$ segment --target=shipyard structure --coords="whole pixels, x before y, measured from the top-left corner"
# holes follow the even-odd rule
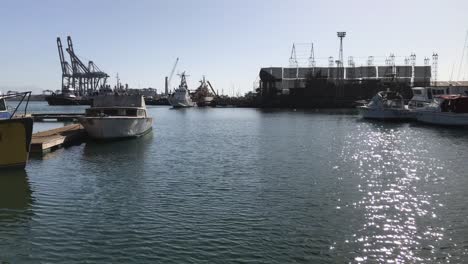
[[[438,54],[433,54],[431,63],[429,58],[424,58],[424,65],[416,65],[416,54],[406,57],[401,64],[396,63],[396,57],[392,54],[387,57],[384,65],[375,65],[373,56],[369,56],[364,66],[356,66],[353,57],[348,57],[348,64],[344,67],[343,56],[343,47],[342,40],[344,36],[338,32],[340,39],[340,48],[339,59],[335,61],[332,57],[328,57],[328,67],[317,67],[312,46],[308,66],[299,66],[294,44],[291,52],[290,65],[286,67],[273,67],[261,68],[259,75],[260,79],[258,93],[261,106],[266,107],[299,107],[303,108],[312,107],[353,107],[356,101],[369,99],[374,96],[377,92],[388,89],[398,91],[406,98],[411,98],[412,94],[411,87],[428,86],[436,82]]]

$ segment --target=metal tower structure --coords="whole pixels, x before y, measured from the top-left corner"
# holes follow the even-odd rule
[[[438,54],[434,52],[432,56],[432,73],[433,85],[436,86],[437,86],[438,68]]]
[[[341,99],[344,95],[344,68],[343,47],[343,39],[346,35],[346,32],[337,32],[337,35],[340,40],[339,59],[335,62],[337,62],[337,79],[336,77],[337,82],[336,97]]]
[[[298,63],[296,53],[295,43],[294,45],[294,42],[292,47],[290,59],[289,58],[290,67],[298,67]]]
[[[416,66],[416,55],[415,53],[411,53],[410,57],[410,61],[412,66]]]
[[[395,55],[392,53],[391,52],[389,59],[390,65],[392,68],[392,73],[390,73],[394,76],[396,76],[395,58]]]
[[[317,67],[316,66],[315,56],[314,51],[314,47],[312,42],[311,45],[311,50],[309,60],[309,66],[313,68]]]
[[[411,70],[411,87],[413,87],[414,86],[415,74],[416,59],[416,55],[415,53],[411,53],[410,57],[409,60],[410,58],[410,63],[412,67]]]
[[[334,60],[333,56],[330,56],[328,59],[328,65],[329,67],[333,67],[334,65]]]
[[[387,56],[385,60],[385,65],[388,66],[390,66],[390,60]]]
[[[340,44],[339,57],[338,62],[339,60],[338,67],[338,79],[343,79],[344,68],[343,55],[343,39],[346,35],[346,32],[337,32],[337,35],[340,39]]]
[[[404,64],[405,66],[409,66],[410,65],[410,61],[409,57],[405,57],[404,60]]]
[[[430,64],[430,59],[427,57],[425,57],[424,60],[424,64],[425,66],[429,66]]]
[[[351,67],[355,67],[355,64],[353,56],[349,56],[348,59],[348,66]]]

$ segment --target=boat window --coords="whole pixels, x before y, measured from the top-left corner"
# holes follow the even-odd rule
[[[434,89],[433,90],[433,94],[435,95],[439,95],[444,94],[444,90]]]
[[[144,110],[140,109],[138,111],[138,116],[142,116],[145,117],[146,115]]]
[[[118,115],[118,111],[115,109],[105,109],[104,111],[103,109],[103,114],[109,116],[116,116]]]
[[[6,109],[6,107],[5,100],[1,99],[0,102],[0,111],[5,111]]]
[[[130,116],[137,116],[137,109],[128,109],[126,110],[127,114],[125,115]]]
[[[416,95],[421,95],[422,93],[422,91],[420,90],[415,90],[412,92]]]
[[[89,116],[99,116],[100,112],[99,110],[90,109],[86,109],[86,115]]]

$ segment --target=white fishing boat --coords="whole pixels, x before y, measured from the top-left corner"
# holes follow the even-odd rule
[[[426,106],[418,109],[414,111],[416,116],[417,120],[426,123],[439,125],[460,126],[468,126],[468,96],[460,95],[442,95],[434,98],[432,102]]]
[[[411,119],[411,114],[407,107],[405,106],[403,97],[399,93],[391,91],[381,91],[374,96],[369,103],[362,106],[358,106],[359,114],[364,118],[372,119],[391,120],[400,120]]]
[[[183,108],[192,107],[196,105],[192,100],[190,96],[190,94],[186,81],[186,76],[184,71],[180,76],[181,78],[181,82],[179,86],[168,98],[169,103],[175,108]]]
[[[98,96],[94,98],[92,107],[87,109],[84,117],[79,119],[89,136],[96,139],[115,139],[133,137],[137,137],[145,134],[152,129],[152,118],[148,116],[144,98],[140,95],[109,95],[105,96]]]

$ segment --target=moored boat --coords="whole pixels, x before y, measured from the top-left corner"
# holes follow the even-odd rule
[[[45,99],[48,103],[48,104],[52,106],[57,105],[91,105],[92,103],[92,97],[88,96],[76,96],[72,94],[62,93],[64,94],[54,94],[46,96]]]
[[[412,117],[410,112],[405,105],[403,97],[399,93],[391,91],[381,91],[374,96],[367,104],[357,107],[360,114],[363,118],[371,119],[392,120],[404,120],[411,119]]]
[[[193,102],[190,96],[190,94],[186,81],[186,76],[184,71],[180,76],[181,78],[181,82],[179,86],[168,98],[169,103],[175,108],[182,108],[193,107],[195,106],[195,102]]]
[[[152,129],[152,118],[148,116],[144,99],[142,95],[109,95],[105,96],[95,96],[92,107],[87,109],[85,116],[79,119],[89,136],[96,139],[116,139],[142,136]]]
[[[5,96],[0,95],[0,169],[9,168],[24,168],[28,160],[33,127],[33,119],[26,116],[27,106],[31,92],[11,94]],[[5,99],[12,98],[22,97],[15,108],[12,112],[8,111]],[[18,108],[26,99],[24,114],[22,115],[17,115]]]
[[[460,95],[442,95],[434,98],[432,102],[426,106],[418,109],[414,111],[418,121],[431,124],[453,126],[468,126],[468,96]]]
[[[194,100],[196,103],[198,107],[215,106],[214,96],[215,96],[210,90],[208,83],[205,79],[204,75],[203,78],[200,82],[200,86],[195,90],[194,95]]]

